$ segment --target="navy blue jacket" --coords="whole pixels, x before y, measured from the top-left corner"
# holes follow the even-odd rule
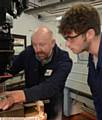
[[[55,45],[52,59],[50,62],[44,65],[43,65],[36,59],[34,50],[32,46],[27,47],[24,51],[20,53],[20,54],[14,61],[11,69],[11,73],[14,75],[23,70],[25,71],[25,87],[24,92],[26,97],[26,101],[29,102],[40,100],[50,99],[50,104],[46,106],[48,107],[47,111],[46,109],[48,116],[53,116],[56,114],[58,114],[58,110],[62,110],[61,109],[63,94],[63,90],[65,83],[67,77],[71,70],[72,66],[72,61],[69,57],[68,53],[62,50],[56,45]],[[49,115],[52,114],[54,115]],[[53,117],[52,119],[54,120]]]
[[[102,38],[101,40],[99,49],[98,58],[97,66],[95,69],[95,66],[93,62],[93,57],[90,53],[89,58],[89,68],[88,79],[88,83],[90,87],[92,94],[93,98],[96,111],[97,116],[97,120],[102,120]]]

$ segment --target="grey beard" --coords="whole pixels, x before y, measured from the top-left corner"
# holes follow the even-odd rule
[[[36,54],[36,59],[44,65],[45,64],[49,63],[52,59],[52,55],[53,57],[52,53],[49,57],[42,61]]]

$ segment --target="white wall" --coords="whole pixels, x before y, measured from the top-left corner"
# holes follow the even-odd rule
[[[54,17],[54,19],[50,19],[50,21],[48,17],[48,21],[46,18],[46,20],[38,19],[36,15],[34,18],[34,16],[23,13],[21,16],[16,19],[13,20],[13,27],[11,31],[13,31],[11,32],[15,34],[26,35],[27,37],[27,44],[28,46],[31,42],[31,36],[33,31],[37,26],[41,25],[45,25],[49,27],[53,32],[58,45],[64,49],[68,51],[69,51],[70,55],[76,63],[77,59],[77,56],[71,52],[66,46],[65,48],[65,41],[61,35],[59,34],[58,33],[58,21],[56,21]]]
[[[53,32],[55,36],[55,38],[58,38],[59,40],[59,35],[61,37],[63,37],[58,34],[58,30],[56,26],[57,26],[57,22],[50,20],[52,21],[47,21],[40,19],[37,18],[37,16],[33,17],[32,15],[28,15],[23,13],[21,16],[16,19],[13,20],[13,27],[11,31],[13,32],[11,33],[25,35],[27,36],[27,45],[29,45],[30,44],[31,36],[32,33],[35,28],[40,25],[45,25],[49,27]]]
[[[53,31],[54,35],[55,38],[57,43],[61,48],[66,49],[64,50],[70,51],[70,52],[69,52],[71,57],[72,57],[74,61],[77,61],[77,56],[71,52],[67,47],[65,47],[65,41],[61,35],[59,34],[58,33],[58,21],[55,20],[55,18],[51,19],[53,18],[42,19],[38,19],[38,17],[36,15],[34,16],[23,13],[21,16],[16,19],[13,20],[13,26],[12,30],[11,30],[13,34],[15,34],[26,35],[27,37],[27,45],[30,45],[31,43],[31,36],[35,28],[40,25],[45,25],[47,26]],[[18,50],[17,53],[19,52]]]
[[[33,31],[38,25],[43,24],[43,23],[36,18],[32,17],[34,16],[28,15],[23,13],[21,16],[16,19],[14,19],[13,23],[13,27],[11,31],[13,31],[11,32],[15,34],[26,35],[27,37],[27,45],[29,45],[31,41],[31,36]]]

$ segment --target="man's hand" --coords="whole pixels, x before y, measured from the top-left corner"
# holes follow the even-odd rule
[[[17,91],[13,91],[5,92],[0,94],[1,97],[0,102],[0,109],[5,110],[11,107],[14,103],[18,103],[25,102],[25,96],[23,90],[15,90]]]
[[[0,96],[2,97],[0,101],[0,109],[5,110],[9,108],[14,104],[14,100],[12,96]]]

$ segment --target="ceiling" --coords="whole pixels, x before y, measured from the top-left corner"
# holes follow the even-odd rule
[[[27,14],[30,14],[34,16],[37,15],[39,19],[40,18],[51,17],[49,18],[54,17],[56,17],[64,14],[65,11],[72,6],[72,4],[76,3],[77,2],[82,2],[89,3],[96,7],[101,15],[102,17],[102,0],[53,0],[55,1],[51,0],[28,0],[28,9],[25,10],[26,15]]]

